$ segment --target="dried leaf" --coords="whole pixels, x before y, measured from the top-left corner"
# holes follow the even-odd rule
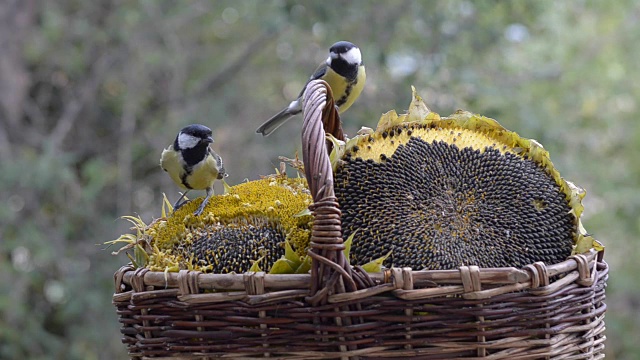
[[[418,95],[414,86],[411,86],[412,92],[412,100],[410,104],[407,116],[405,121],[420,121],[426,118],[429,113],[431,112],[426,105],[420,96]]]
[[[162,217],[166,219],[167,215],[174,211],[173,206],[166,196],[166,193],[163,193],[163,198],[161,212]]]
[[[391,110],[386,113],[382,115],[379,121],[377,126],[376,131],[382,131],[382,130],[390,127],[400,123],[403,121],[404,117],[399,117],[395,110]]]

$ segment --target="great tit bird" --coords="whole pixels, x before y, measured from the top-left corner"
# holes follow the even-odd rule
[[[180,130],[172,145],[163,150],[160,161],[161,166],[178,186],[186,190],[173,207],[177,208],[180,202],[190,190],[206,190],[206,197],[193,215],[200,215],[213,194],[213,185],[216,180],[223,180],[227,175],[221,157],[208,146],[214,142],[211,129],[202,125],[192,124]]]
[[[350,42],[344,41],[339,41],[331,46],[329,50],[329,56],[316,70],[306,83],[296,100],[292,101],[288,106],[261,125],[256,132],[266,136],[270,134],[283,124],[291,117],[302,111],[302,103],[301,98],[308,83],[313,80],[321,79],[325,81],[330,85],[338,111],[342,113],[348,109],[359,96],[364,86],[366,78],[365,68],[363,64],[361,53],[359,48]]]

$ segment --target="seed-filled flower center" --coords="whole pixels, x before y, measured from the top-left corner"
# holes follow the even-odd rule
[[[361,264],[393,251],[385,266],[407,266],[417,269],[451,269],[463,265],[477,265],[485,267],[523,266],[539,260],[550,264],[562,261],[571,253],[576,227],[575,219],[565,195],[552,177],[536,162],[516,154],[514,150],[503,144],[482,140],[482,136],[474,136],[471,141],[459,136],[448,137],[449,142],[437,139],[437,131],[449,136],[450,130],[427,129],[423,126],[375,135],[347,153],[342,164],[336,171],[336,193],[341,204],[344,238],[355,232],[352,248],[352,263]],[[423,141],[420,133],[427,133],[436,135]],[[374,160],[375,149],[383,149]],[[362,159],[360,149],[366,159]]]
[[[251,217],[247,219],[240,219],[225,225],[220,224],[208,225],[196,230],[197,238],[187,250],[186,254],[193,254],[193,260],[194,266],[210,266],[213,273],[241,273],[249,271],[254,261],[258,261],[261,269],[268,272],[273,264],[284,254],[284,243],[286,235],[282,226],[277,222],[264,218]]]

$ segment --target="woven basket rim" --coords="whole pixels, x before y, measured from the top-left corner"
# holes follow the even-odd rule
[[[574,255],[562,262],[548,266],[540,262],[518,269],[513,267],[495,268],[483,268],[475,266],[463,266],[453,270],[413,270],[409,268],[395,268],[385,269],[381,272],[368,274],[375,285],[365,290],[359,290],[362,294],[376,290],[383,292],[391,290],[401,290],[404,286],[397,280],[410,274],[413,285],[430,286],[430,297],[457,294],[461,294],[468,298],[486,298],[515,291],[534,289],[536,294],[543,295],[553,292],[565,283],[576,281],[585,286],[591,285],[596,277],[595,264],[603,262],[604,251],[597,252],[593,249],[584,254]],[[185,270],[169,273],[134,268],[129,264],[116,271],[115,278],[116,295],[123,292],[127,286],[136,288],[136,282],[158,289],[178,289],[181,294],[198,294],[200,290],[235,291],[245,290],[254,277],[259,277],[264,290],[273,291],[308,291],[311,278],[311,274],[269,274],[262,272],[248,272],[240,274],[216,274]],[[551,282],[553,277],[574,272],[575,276]],[[341,295],[333,295],[334,299],[344,298],[349,299],[349,293]],[[136,291],[145,291],[140,288]]]

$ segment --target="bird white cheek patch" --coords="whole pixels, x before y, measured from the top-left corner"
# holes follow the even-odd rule
[[[187,149],[192,148],[196,146],[200,140],[200,139],[191,135],[183,133],[181,133],[178,138],[178,144],[181,149]]]
[[[353,48],[349,50],[341,57],[350,64],[361,64],[362,59],[361,58],[361,53],[359,49],[357,48]]]

